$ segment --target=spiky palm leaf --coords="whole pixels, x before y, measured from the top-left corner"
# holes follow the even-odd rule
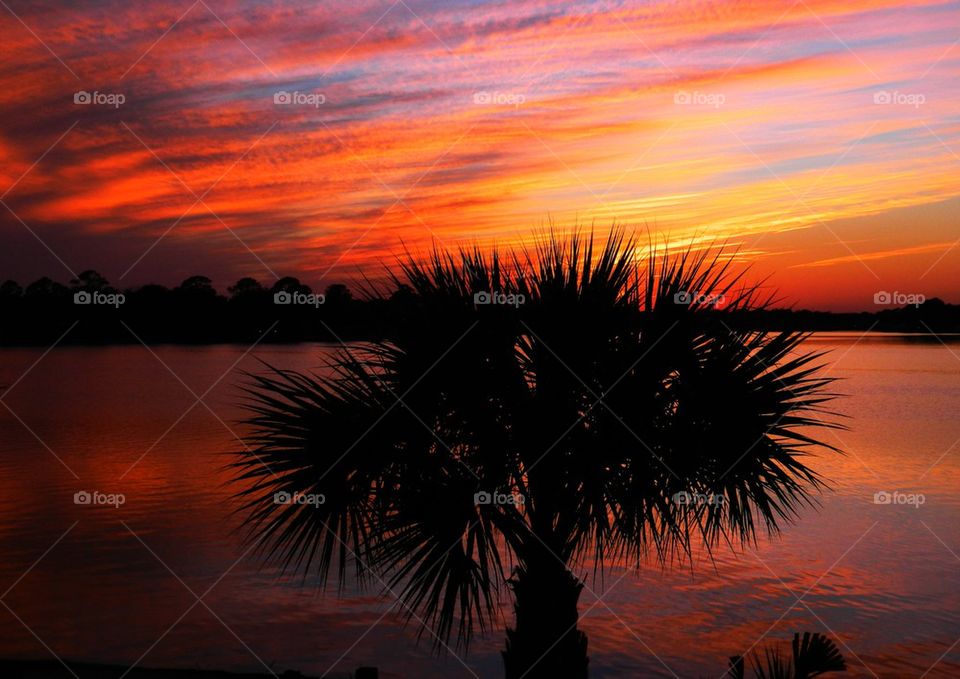
[[[759,659],[755,661],[755,675],[757,679],[795,679],[789,660],[778,648],[766,648],[764,652],[764,660],[762,663]]]
[[[770,647],[764,649],[763,656],[754,658],[754,667],[756,679],[810,679],[832,672],[843,672],[847,670],[845,661],[834,641],[819,633],[804,632],[802,638],[799,633],[795,633],[792,642],[792,665],[780,648]],[[742,657],[736,655],[731,661],[730,676],[742,678],[744,661]]]
[[[463,644],[494,615],[498,593],[514,563],[522,567],[544,548],[564,564],[587,557],[600,570],[608,555],[642,556],[649,549],[665,560],[695,543],[753,540],[759,527],[775,532],[821,483],[802,459],[808,448],[821,444],[804,431],[820,425],[829,380],[816,375],[817,356],[797,352],[804,335],[750,333],[729,328],[726,314],[702,303],[709,295],[726,297],[728,310],[761,305],[756,288],[743,287],[723,260],[689,251],[671,259],[652,253],[642,262],[636,241],[616,231],[596,253],[592,237],[546,238],[533,253],[486,256],[475,250],[404,261],[395,281],[413,291],[401,322],[388,340],[338,354],[328,375],[305,375],[279,369],[253,377],[249,389],[252,432],[236,464],[253,535],[262,539],[266,554],[288,567],[326,576],[336,569],[341,584],[352,562],[360,578],[370,574],[399,594],[407,610],[444,641],[453,635]],[[519,309],[474,305],[475,292],[514,292],[527,300]],[[275,492],[323,494],[327,502],[317,507],[273,503]],[[527,499],[520,505],[475,504],[474,494],[481,491],[516,493]],[[677,493],[701,493],[723,499],[715,504],[678,504]],[[696,292],[693,303],[677,304],[677,294]]]
[[[813,633],[805,632],[801,640],[799,632],[794,635],[792,646],[795,672],[797,679],[809,679],[830,672],[845,672],[847,668],[843,657],[834,641],[819,633]]]

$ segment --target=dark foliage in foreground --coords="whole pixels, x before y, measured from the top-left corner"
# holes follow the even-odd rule
[[[792,643],[792,656],[789,660],[778,647],[767,647],[762,654],[755,654],[752,663],[755,679],[809,679],[833,672],[847,672],[846,663],[835,643],[830,639],[819,633],[806,633],[802,635],[795,633]],[[730,660],[729,670],[724,676],[730,679],[744,679],[746,661],[743,656],[732,656]]]
[[[805,457],[815,448],[831,449],[813,437],[825,425],[828,379],[818,375],[818,356],[798,350],[804,334],[742,331],[725,322],[730,314],[764,305],[755,288],[743,287],[720,258],[698,254],[638,261],[636,243],[617,232],[597,251],[591,238],[546,239],[534,253],[436,252],[428,261],[406,260],[394,282],[406,297],[406,310],[384,340],[341,352],[324,375],[303,374],[278,368],[251,377],[248,389],[251,431],[235,465],[250,532],[267,557],[292,570],[342,582],[352,576],[399,596],[404,609],[439,646],[468,640],[497,622],[501,596],[510,595],[516,611],[504,654],[506,677],[586,677],[586,636],[577,629],[577,601],[584,584],[570,570],[586,568],[601,576],[618,559],[629,569],[648,557],[670,564],[718,544],[744,544],[791,521],[822,484]],[[726,312],[715,312],[708,301],[723,295]],[[503,302],[478,305],[478,294]]]

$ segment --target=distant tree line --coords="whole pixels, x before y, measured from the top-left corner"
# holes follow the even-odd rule
[[[120,290],[97,272],[89,269],[65,285],[45,276],[23,288],[11,279],[0,285],[0,345],[48,344],[70,329],[62,342],[77,344],[131,343],[140,340],[149,343],[252,343],[262,338],[264,342],[345,341],[377,336],[389,316],[389,309],[399,306],[399,301],[368,296],[358,301],[344,284],[334,284],[317,293],[294,277],[283,277],[268,287],[250,277],[242,278],[227,288],[227,296],[220,294],[207,276],[191,276],[174,288],[153,284]]]
[[[9,279],[0,285],[0,345],[48,345],[69,330],[61,341],[70,344],[111,344],[143,341],[149,343],[252,343],[259,340],[270,343],[356,341],[388,337],[400,318],[415,313],[419,302],[410,288],[398,284],[388,295],[366,291],[357,296],[344,284],[333,284],[318,293],[294,277],[283,277],[268,287],[246,276],[227,288],[227,295],[220,294],[207,276],[191,276],[174,288],[153,284],[119,290],[95,270],[86,270],[65,285],[44,276],[24,287]],[[732,327],[761,330],[863,331],[960,333],[960,307],[934,298],[920,304],[875,312],[843,313],[774,309],[734,312],[718,311]],[[497,311],[523,317],[523,304],[507,305]],[[476,304],[474,298],[464,297],[463,304]]]
[[[931,298],[919,304],[879,310],[875,312],[832,312],[786,309],[764,309],[731,313],[731,325],[742,328],[777,331],[782,330],[799,330],[816,332],[837,331],[862,331],[935,334],[960,333],[960,305],[946,303],[938,298]]]

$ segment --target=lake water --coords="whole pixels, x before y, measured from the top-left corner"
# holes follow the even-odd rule
[[[245,356],[246,347],[155,347],[156,356],[143,347],[56,348],[40,360],[42,349],[0,349],[0,384],[7,388],[0,411],[0,586],[0,657],[68,659],[114,663],[254,671],[294,669],[318,675],[340,676],[362,664],[378,665],[387,678],[499,677],[502,627],[472,645],[467,655],[438,657],[398,620],[396,600],[379,592],[324,593],[267,569],[243,554],[224,470],[225,452],[235,448],[239,370],[260,370],[256,357],[285,368],[319,368],[326,347],[259,347]],[[848,456],[822,456],[812,465],[834,484],[818,511],[809,510],[779,538],[742,553],[718,552],[715,561],[666,571],[649,564],[636,573],[613,567],[603,583],[590,580],[581,600],[582,626],[590,638],[591,677],[721,677],[729,655],[742,653],[758,641],[787,641],[794,631],[821,631],[838,638],[854,677],[958,677],[960,671],[960,344],[890,336],[825,334],[810,339],[810,348],[831,349],[829,374],[844,378],[839,410],[851,417],[849,428],[832,439]],[[120,508],[74,505],[74,492],[123,493],[126,501]],[[874,504],[875,492],[916,494],[914,504]]]

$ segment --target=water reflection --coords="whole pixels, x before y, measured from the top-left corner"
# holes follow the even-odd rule
[[[267,665],[335,676],[361,664],[380,665],[391,677],[499,677],[501,630],[471,646],[467,669],[455,658],[438,659],[398,623],[393,598],[351,591],[341,598],[261,568],[242,551],[225,465],[227,452],[238,444],[237,370],[260,370],[256,358],[290,368],[322,370],[323,346],[265,347],[243,357],[244,347],[156,347],[156,357],[141,347],[57,348],[17,381],[43,353],[35,349],[1,350],[0,384],[12,385],[3,400],[15,414],[1,408],[0,471],[0,586],[11,589],[2,600],[58,655],[80,660],[257,671]],[[728,656],[744,652],[758,638],[788,639],[797,630],[827,631],[839,638],[853,676],[919,676],[946,654],[927,677],[960,675],[960,651],[950,647],[960,634],[960,462],[960,347],[927,338],[823,334],[809,340],[817,348],[831,349],[832,374],[843,378],[841,410],[852,418],[850,431],[829,433],[848,456],[823,458],[814,466],[835,485],[819,512],[809,511],[781,537],[742,553],[718,552],[713,559],[663,570],[653,565],[613,567],[603,582],[589,580],[580,605],[590,643],[592,676],[721,676]],[[42,658],[49,652],[12,614],[0,610],[0,656]],[[123,494],[127,501],[119,507],[74,505],[73,494],[81,490]],[[924,494],[923,506],[873,504],[877,491]]]

